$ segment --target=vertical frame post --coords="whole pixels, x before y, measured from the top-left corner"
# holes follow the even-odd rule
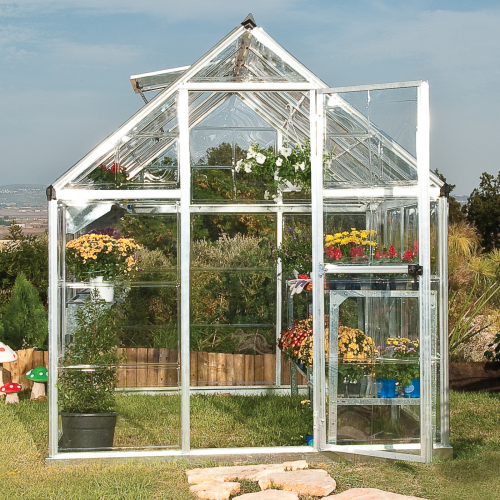
[[[49,283],[48,292],[48,346],[49,358],[48,381],[49,413],[49,438],[48,442],[49,446],[48,454],[49,458],[57,455],[58,449],[58,392],[57,388],[58,372],[58,348],[60,332],[59,322],[60,316],[59,312],[58,293],[58,240],[59,236],[58,225],[58,209],[57,200],[48,200],[48,227],[49,231],[48,250]]]
[[[179,156],[180,180],[180,233],[181,307],[181,439],[182,452],[187,454],[190,450],[190,243],[190,206],[191,176],[189,141],[188,98],[188,91],[180,88],[178,95]]]
[[[440,196],[438,204],[438,241],[439,263],[439,295],[440,351],[440,404],[441,426],[441,446],[449,446],[449,376],[448,325],[448,207],[448,201],[446,196]]]
[[[310,95],[310,127],[311,149],[311,177],[312,219],[312,266],[313,298],[313,407],[314,429],[314,450],[318,451],[325,446],[326,440],[325,420],[326,416],[325,407],[325,365],[324,334],[324,292],[323,288],[324,272],[320,267],[323,263],[323,163],[322,159],[323,153],[323,107],[324,97],[311,90]]]
[[[432,346],[431,342],[430,265],[430,199],[429,195],[430,169],[429,139],[430,131],[429,96],[429,83],[423,80],[417,91],[418,98],[416,148],[419,196],[418,200],[419,234],[419,261],[424,270],[420,282],[419,310],[420,328],[420,358],[421,400],[420,410],[421,418],[421,455],[427,464],[432,462],[433,450],[432,407],[432,379],[431,364]]]
[[[281,332],[282,308],[283,299],[282,301],[282,289],[283,283],[282,270],[283,272],[281,259],[278,259],[276,271],[277,276],[276,283],[276,341],[280,340]],[[283,236],[283,214],[280,210],[276,215],[276,247],[279,248],[282,242]],[[276,378],[275,383],[278,388],[282,385],[282,374],[281,351],[276,348]],[[277,144],[281,144],[280,140]]]

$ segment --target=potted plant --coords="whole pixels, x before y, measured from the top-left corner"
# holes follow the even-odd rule
[[[387,339],[393,346],[394,353],[393,355],[395,359],[402,360],[396,366],[397,371],[396,378],[400,388],[402,388],[405,397],[410,398],[420,398],[420,375],[419,352],[419,345],[418,340],[412,341],[406,338],[400,339]]]
[[[61,374],[58,381],[60,411],[62,423],[62,449],[112,448],[117,414],[113,411],[115,403],[115,390],[117,382],[117,371],[120,360],[117,349],[118,333],[114,311],[100,297],[97,291],[93,290],[89,299],[86,300],[76,316],[76,326],[73,343],[69,345],[63,357]]]
[[[102,298],[108,302],[113,302],[113,284],[106,284],[120,276],[127,276],[139,271],[138,265],[137,250],[143,248],[132,238],[125,238],[112,228],[108,228],[104,230],[96,230],[69,241],[66,245],[66,262],[68,268],[77,280],[85,282],[90,282],[94,289],[97,288]]]
[[[415,398],[420,397],[420,385],[419,344],[417,340],[413,341],[406,338],[387,338],[388,345],[383,352],[379,345],[378,350],[380,356],[375,364],[374,371],[377,382],[378,397],[387,398],[392,398],[397,397],[397,386],[399,386],[404,393],[405,397],[411,397]]]
[[[361,379],[371,371],[371,363],[376,353],[375,345],[371,337],[367,336],[362,330],[343,326],[339,326],[338,346],[339,366],[339,387],[338,394],[342,394],[346,397],[360,397],[361,389]]]

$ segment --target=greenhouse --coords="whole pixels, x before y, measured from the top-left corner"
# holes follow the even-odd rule
[[[250,16],[193,65],[130,77],[133,89],[145,102],[141,109],[48,188],[49,220],[49,461],[66,459],[335,452],[426,462],[449,451],[447,328],[447,186],[429,170],[429,87],[426,81],[330,88],[271,38]]]

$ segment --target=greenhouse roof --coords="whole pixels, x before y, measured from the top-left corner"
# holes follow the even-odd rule
[[[116,175],[116,185],[100,189],[116,189],[124,180],[131,185],[138,178],[137,188],[178,188],[177,142],[179,135],[177,91],[183,87],[189,90],[189,129],[200,126],[212,112],[224,110],[229,100],[234,104],[236,100],[257,117],[252,122],[260,121],[279,131],[290,143],[302,143],[310,133],[310,90],[328,88],[325,84],[270,37],[249,15],[241,25],[236,28],[193,65],[132,76],[130,79],[135,92],[141,94],[146,104],[132,117],[54,183],[54,188],[95,188],[99,169],[111,169]],[[325,171],[326,181],[333,187],[369,186],[374,184],[415,183],[417,178],[414,150],[414,133],[402,126],[403,134],[393,134],[390,127],[380,127],[365,110],[371,105],[368,93],[368,103],[350,102],[346,94],[338,94],[326,98],[326,145],[335,151],[332,163]],[[414,89],[402,89],[398,100],[416,108],[416,94]],[[149,103],[143,92],[149,91],[159,91]],[[154,170],[158,165],[166,166],[159,179]],[[443,183],[431,173],[431,184],[439,186]]]

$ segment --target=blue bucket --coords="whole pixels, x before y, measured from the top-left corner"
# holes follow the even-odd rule
[[[306,434],[306,440],[307,446],[314,446],[314,444],[313,435]]]
[[[376,379],[377,387],[377,394],[378,398],[397,398],[396,379]]]
[[[404,387],[404,397],[407,398],[420,398],[420,379],[412,379],[411,381],[411,385],[407,386]]]

